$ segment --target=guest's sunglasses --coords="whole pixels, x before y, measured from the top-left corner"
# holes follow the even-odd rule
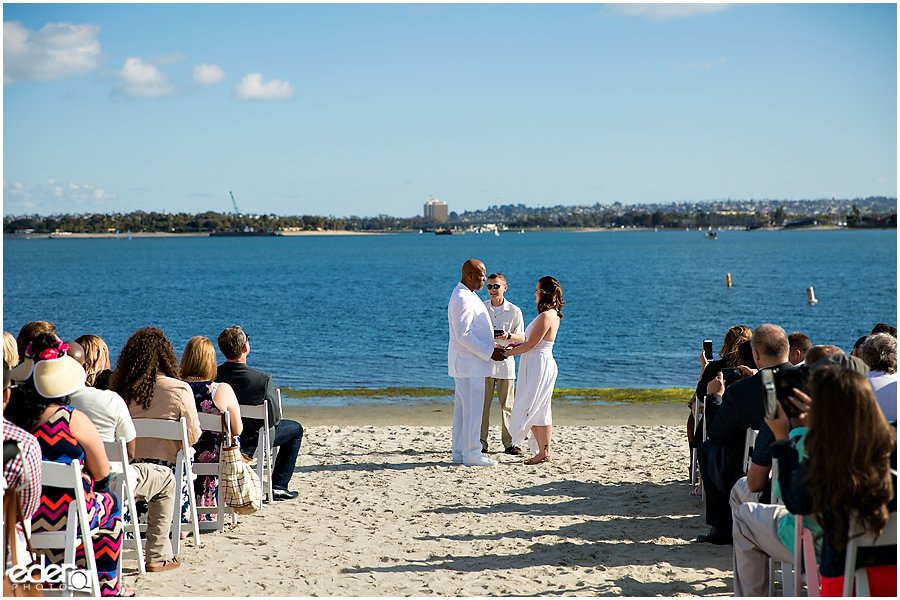
[[[489,284],[485,287],[488,289],[495,289],[499,290],[502,286],[501,284]]]

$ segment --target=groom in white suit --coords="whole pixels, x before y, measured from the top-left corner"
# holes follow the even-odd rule
[[[486,308],[475,292],[483,287],[486,280],[486,270],[483,263],[471,258],[463,265],[461,281],[453,291],[448,306],[448,316],[450,336],[448,351],[448,372],[455,380],[454,414],[452,437],[452,463],[468,466],[495,466],[498,462],[482,454],[482,447],[479,439],[485,388],[485,378],[492,375],[492,360],[503,360],[503,355],[495,346],[492,324]]]

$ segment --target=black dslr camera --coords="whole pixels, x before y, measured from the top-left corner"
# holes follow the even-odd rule
[[[766,395],[765,413],[767,418],[775,418],[777,414],[776,403],[780,403],[787,416],[793,418],[799,416],[800,412],[788,398],[794,394],[794,387],[805,392],[805,386],[808,375],[808,368],[804,366],[799,368],[787,368],[775,367],[771,369],[764,369],[760,371],[762,382]]]

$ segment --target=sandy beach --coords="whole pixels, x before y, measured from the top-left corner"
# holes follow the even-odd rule
[[[501,463],[495,468],[469,468],[450,464],[452,402],[426,404],[286,410],[287,416],[300,420],[307,429],[291,488],[300,491],[298,499],[267,504],[256,514],[240,517],[238,526],[202,535],[202,546],[196,549],[189,540],[181,552],[182,568],[169,572],[139,576],[134,562],[125,561],[126,584],[143,596],[461,596],[731,595],[731,548],[693,544],[689,541],[706,530],[700,499],[689,495],[687,447],[683,431],[685,405],[617,406],[560,403],[554,406],[554,463],[530,467],[499,451],[499,427],[492,426],[492,456]]]

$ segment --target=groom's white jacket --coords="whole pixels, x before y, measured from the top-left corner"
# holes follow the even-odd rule
[[[457,378],[490,377],[492,373],[491,357],[494,347],[493,329],[488,312],[481,299],[461,282],[453,291],[448,306],[448,318],[450,334],[448,352],[448,372],[450,376]]]

